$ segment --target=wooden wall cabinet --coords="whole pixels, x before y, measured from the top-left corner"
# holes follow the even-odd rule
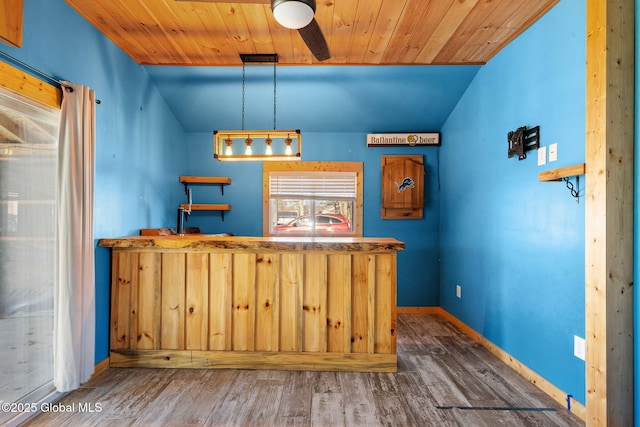
[[[423,218],[424,198],[424,161],[422,155],[388,155],[382,157],[382,210],[381,214],[383,219],[419,219]]]
[[[11,46],[18,47],[18,48],[22,47],[23,21],[23,0],[0,0],[0,40]]]

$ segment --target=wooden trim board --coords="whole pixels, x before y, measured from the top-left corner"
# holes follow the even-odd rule
[[[118,368],[130,368],[134,367],[155,368],[231,369],[297,370],[314,371],[382,372],[397,372],[397,354],[367,353],[269,352],[231,351],[151,350],[112,350],[110,354],[110,366]]]
[[[110,361],[109,357],[108,357],[97,363],[94,367],[94,372],[91,376],[90,380],[91,380],[97,377],[106,371],[110,366]]]
[[[399,314],[432,314],[441,315],[442,309],[441,307],[433,306],[428,306],[426,307],[397,307],[396,311],[398,315]]]
[[[48,106],[60,109],[62,99],[62,93],[61,89],[49,84],[18,69],[0,60],[0,86],[13,92],[24,96]]]

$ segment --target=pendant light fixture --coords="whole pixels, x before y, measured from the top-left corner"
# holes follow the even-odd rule
[[[264,55],[240,54],[243,63],[242,74],[242,130],[214,130],[214,158],[220,161],[297,161],[301,160],[301,137],[300,130],[276,130],[276,74],[277,54]],[[246,63],[274,63],[274,101],[273,105],[274,117],[274,130],[245,130],[245,67]]]

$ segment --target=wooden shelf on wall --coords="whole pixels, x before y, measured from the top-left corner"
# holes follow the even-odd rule
[[[544,171],[539,173],[539,181],[543,182],[550,181],[558,181],[565,177],[577,176],[585,174],[586,166],[584,163],[546,171]]]
[[[227,177],[197,176],[179,176],[179,182],[183,184],[185,188],[185,193],[187,194],[188,202],[191,201],[191,190],[188,185],[200,184],[211,185],[220,185],[221,194],[224,195],[224,186],[231,184],[231,179]],[[188,213],[191,211],[221,211],[222,220],[224,220],[224,211],[228,211],[232,209],[230,204],[222,204],[184,203],[179,205],[179,207]]]
[[[227,184],[231,184],[231,179],[227,177],[219,177],[197,176],[180,176],[179,179],[180,182],[186,184]]]
[[[195,203],[191,205],[191,211],[227,211],[231,210],[231,204],[200,204]],[[189,208],[189,204],[180,204],[180,207],[186,210],[190,209]]]

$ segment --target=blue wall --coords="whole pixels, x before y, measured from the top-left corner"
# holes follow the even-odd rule
[[[573,355],[573,336],[585,336],[584,261],[584,175],[581,184],[579,205],[562,182],[538,182],[538,172],[585,162],[585,2],[577,0],[563,0],[481,69],[442,129],[444,143],[441,149],[441,174],[442,190],[440,198],[441,306],[511,355],[581,402],[585,402],[585,363]],[[531,127],[540,125],[541,146],[558,143],[559,161],[537,167],[537,153],[533,150],[527,160],[507,157],[507,133],[523,126]],[[455,296],[455,285],[462,286],[462,299]]]
[[[184,133],[145,70],[133,61],[65,3],[59,0],[25,0],[23,47],[18,49],[2,45],[0,49],[23,62],[53,77],[82,84],[94,89],[101,103],[96,106],[96,165],[94,217],[94,239],[137,234],[139,228],[164,226],[175,221],[175,207],[180,199],[182,191],[177,181],[178,171],[184,162],[180,145]],[[110,265],[109,249],[96,248],[96,363],[108,357]]]
[[[277,66],[277,129],[300,129],[303,133],[328,132],[341,133],[364,132],[370,133],[427,131],[440,129],[481,66],[287,66]],[[242,66],[222,67],[144,66],[186,132],[209,132],[215,129],[241,129],[242,117]],[[272,65],[246,65],[245,70],[245,113],[246,129],[272,129],[274,122],[274,70]]]

